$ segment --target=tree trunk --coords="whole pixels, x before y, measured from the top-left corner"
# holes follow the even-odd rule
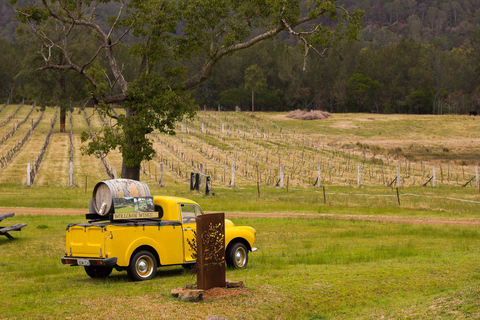
[[[130,167],[126,165],[125,156],[125,154],[122,154],[122,169],[121,178],[126,179],[130,179],[140,181],[140,167],[141,163],[138,164]],[[139,148],[140,148],[138,141],[136,141],[130,137],[129,137],[126,133],[125,138],[127,142],[127,147],[130,149],[138,150],[140,152]],[[129,108],[125,108],[126,113],[126,117],[132,117],[134,116],[134,112]]]
[[[130,179],[140,181],[140,165],[139,165],[132,167],[127,167],[124,160],[122,162],[122,167],[121,178],[124,179]]]
[[[254,89],[252,86],[252,112],[254,112]]]
[[[60,131],[61,133],[65,133],[66,131],[66,111],[64,107],[61,107],[60,110]]]

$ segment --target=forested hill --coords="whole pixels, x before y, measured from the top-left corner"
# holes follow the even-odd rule
[[[215,67],[209,80],[194,89],[192,95],[198,105],[216,109],[219,104],[225,109],[233,109],[238,106],[245,110],[251,108],[251,90],[247,90],[247,72],[254,72],[264,84],[255,91],[256,110],[322,109],[334,112],[423,113],[465,113],[471,110],[480,110],[480,25],[480,0],[425,0],[338,0],[349,10],[357,9],[365,11],[360,42],[340,42],[337,47],[327,49],[321,58],[312,52],[308,58],[306,71],[303,71],[303,55],[300,47],[286,33],[275,40],[265,42],[221,60]],[[13,94],[18,100],[21,96],[33,99],[35,94],[27,89],[29,79],[22,68],[26,63],[20,60],[26,55],[25,45],[16,45],[15,30],[18,24],[14,19],[14,12],[7,0],[0,0],[0,57],[4,63],[0,71],[0,101]],[[114,2],[99,8],[96,13],[102,16],[114,14],[119,3]],[[189,61],[183,62],[192,70],[200,68],[194,57]],[[135,72],[136,65],[129,57],[124,64]],[[18,4],[23,5],[30,0],[20,0]],[[15,78],[18,73],[24,76]],[[77,96],[82,95],[75,89]]]
[[[365,27],[363,37],[364,41],[373,41],[385,44],[396,40],[400,37],[410,37],[418,41],[426,43],[442,37],[442,44],[444,49],[461,46],[465,40],[474,30],[476,25],[480,24],[480,0],[459,0],[455,1],[443,0],[352,0],[340,0],[336,2],[350,9],[359,9],[365,12],[363,23]],[[15,29],[18,25],[14,18],[14,9],[8,4],[8,0],[0,0],[0,36],[9,39],[15,39]],[[113,3],[97,9],[97,14],[102,15],[113,13],[109,8],[117,8],[119,4]],[[17,5],[26,5],[30,0],[20,0]]]
[[[381,0],[356,0],[354,1],[343,1],[347,7],[353,7],[365,11],[365,16],[363,22],[365,26],[364,40],[380,42],[384,44],[390,42],[399,36],[409,37],[427,44],[432,41],[441,41],[444,49],[461,46],[474,30],[476,25],[480,24],[480,0],[459,0],[455,1],[443,0],[428,0],[424,1],[404,0],[385,1]]]

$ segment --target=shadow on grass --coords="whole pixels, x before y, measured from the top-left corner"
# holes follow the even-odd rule
[[[114,269],[111,275],[106,278],[91,278],[84,272],[84,277],[80,278],[74,281],[81,283],[114,283],[135,282],[130,280],[126,271],[117,271]],[[157,272],[155,276],[152,280],[159,278],[165,278],[185,275],[186,271],[181,267],[168,267],[168,270],[161,267],[157,270]]]

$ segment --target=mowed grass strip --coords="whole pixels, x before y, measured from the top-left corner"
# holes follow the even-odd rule
[[[12,223],[29,223],[22,232],[12,233],[17,239],[13,241],[0,238],[0,274],[2,309],[2,317],[11,319],[58,318],[129,318],[202,319],[209,315],[225,316],[229,319],[338,319],[415,317],[425,319],[435,319],[445,314],[453,318],[478,318],[480,314],[478,299],[478,288],[480,253],[480,234],[476,227],[425,226],[352,221],[338,221],[318,219],[235,219],[236,225],[250,225],[256,229],[258,252],[250,255],[249,267],[242,271],[227,271],[227,278],[244,281],[250,290],[248,294],[194,304],[178,302],[169,295],[172,288],[196,281],[180,267],[161,267],[157,276],[151,281],[139,283],[130,282],[125,272],[115,272],[105,280],[90,279],[81,267],[62,266],[59,259],[63,256],[65,227],[67,223],[85,221],[82,217],[18,216],[10,219]]]

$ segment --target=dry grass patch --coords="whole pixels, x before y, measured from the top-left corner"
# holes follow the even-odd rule
[[[286,116],[288,118],[304,120],[320,120],[325,119],[331,116],[331,114],[325,111],[317,110],[312,110],[309,112],[298,109],[288,113]]]

